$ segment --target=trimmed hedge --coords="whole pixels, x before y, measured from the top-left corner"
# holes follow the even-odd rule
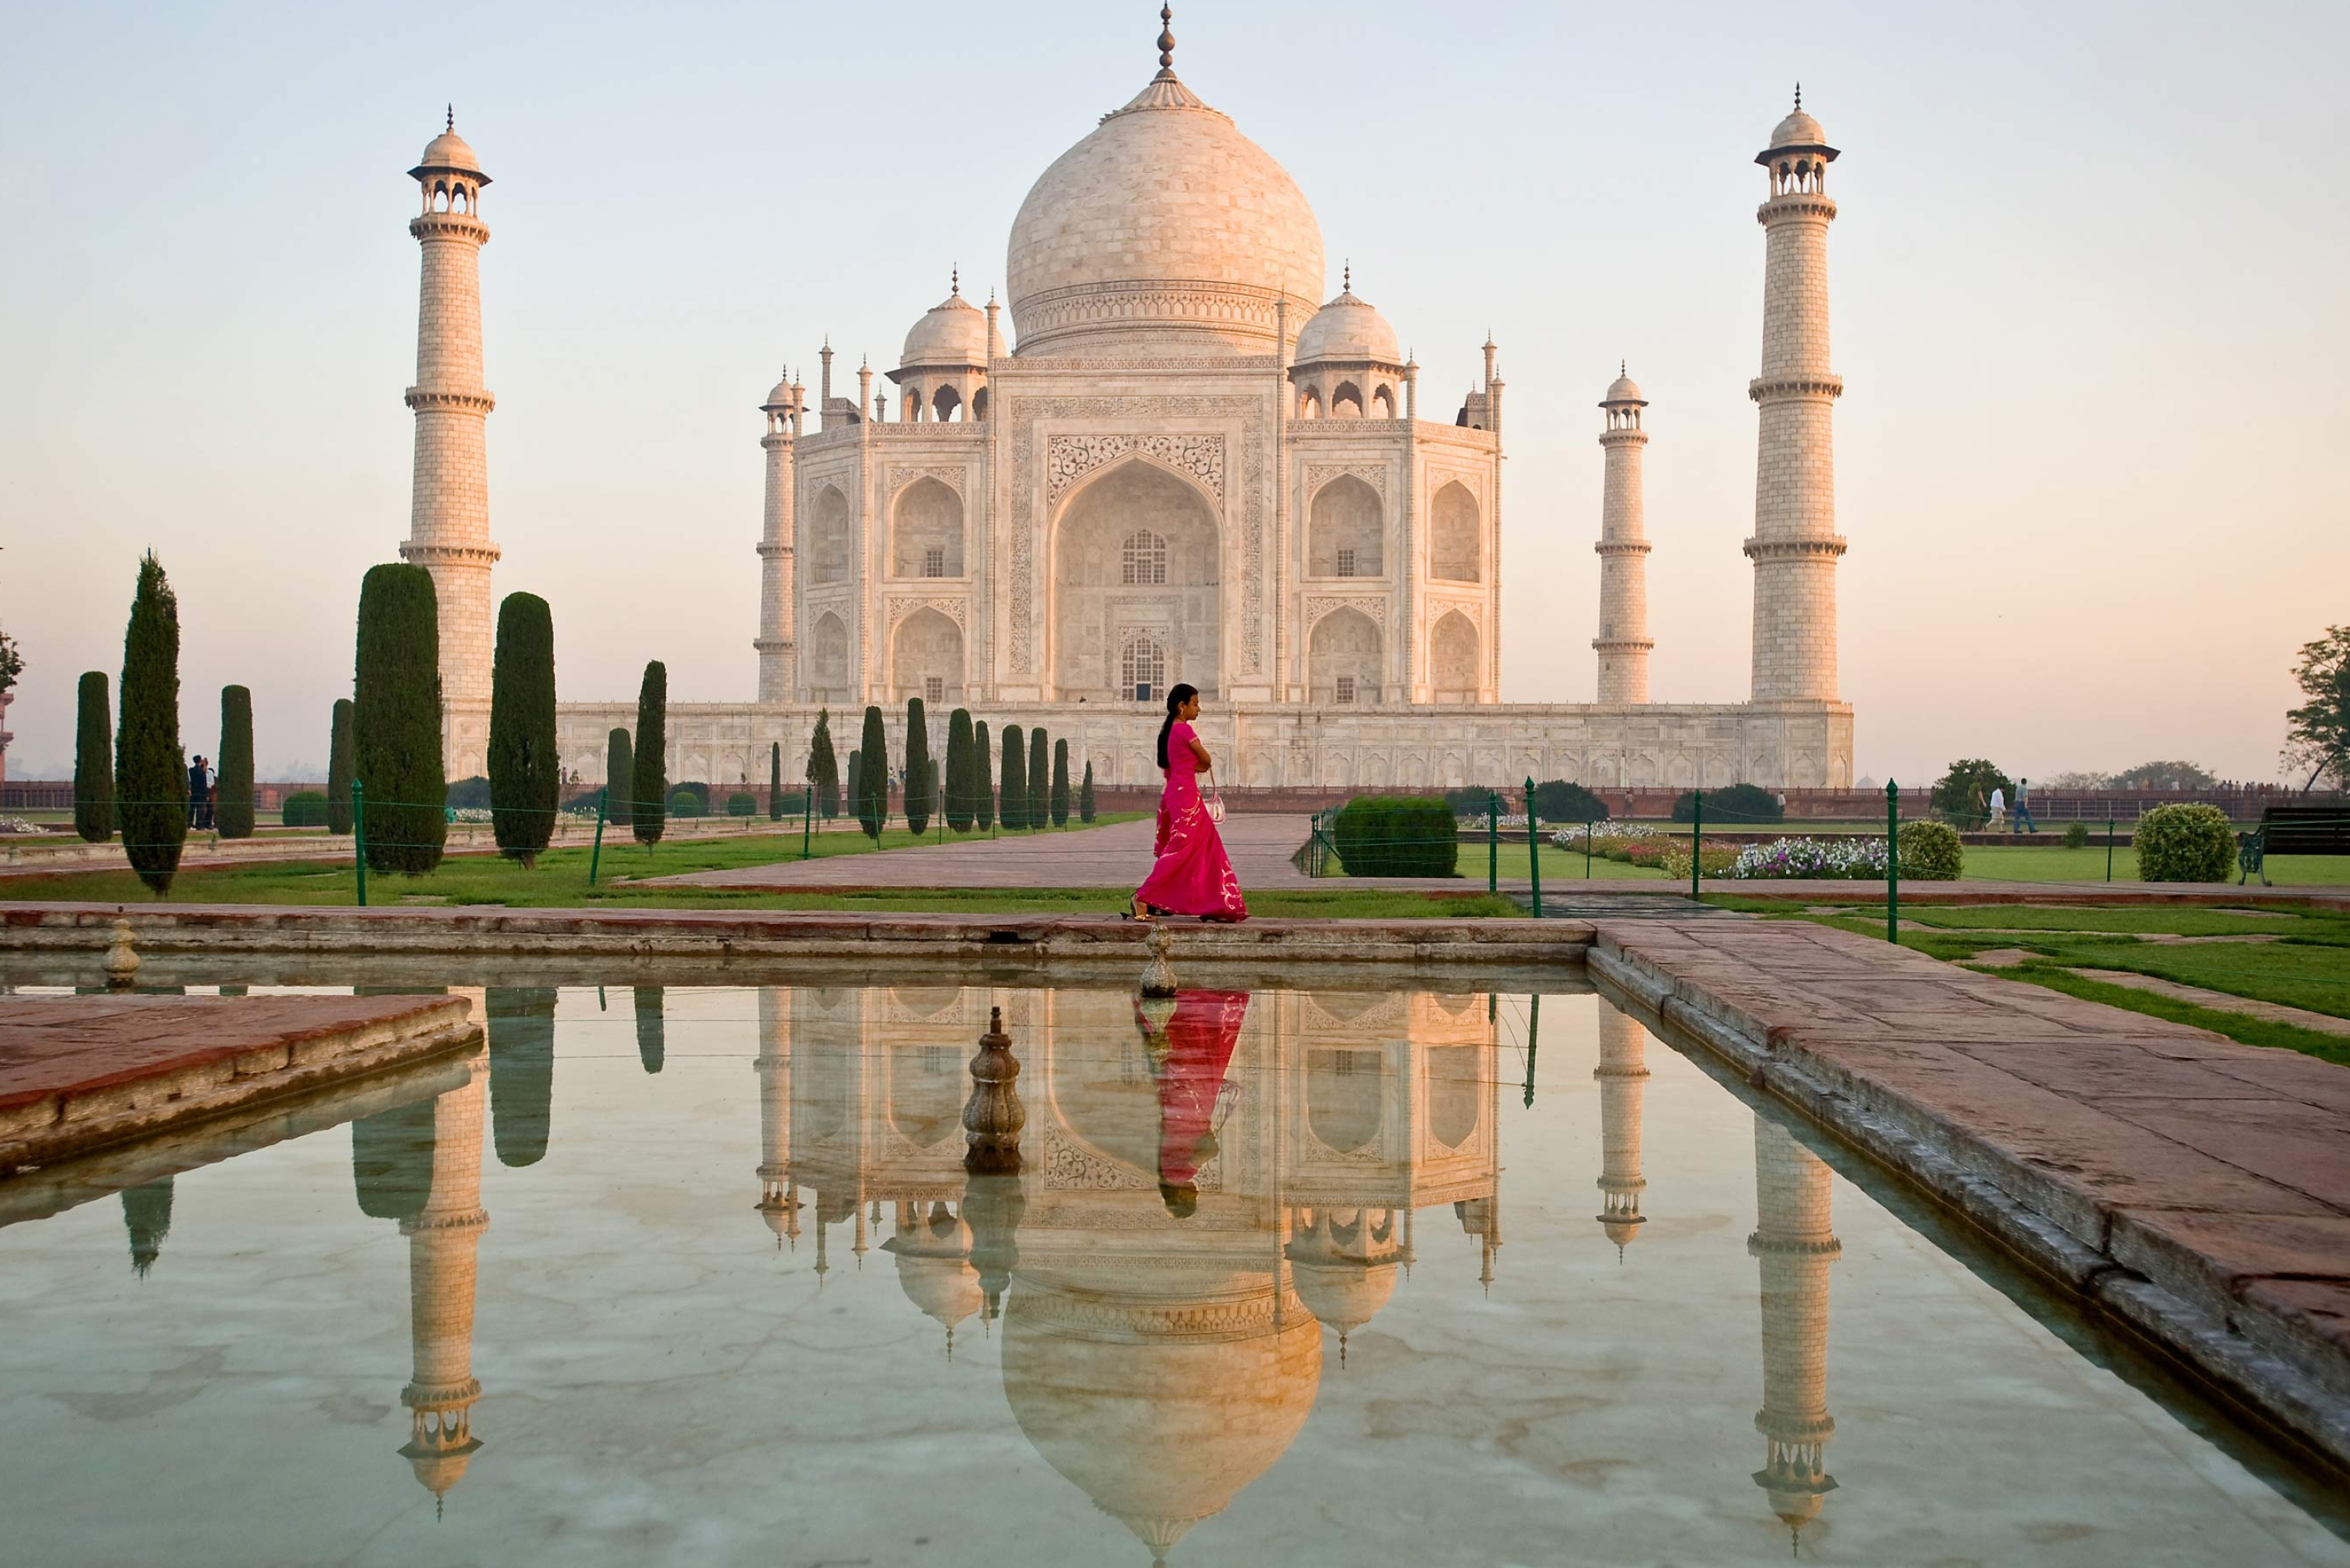
[[[1533,800],[1542,823],[1587,823],[1608,820],[1610,814],[1605,802],[1581,784],[1561,780],[1552,780],[1536,784]],[[1481,802],[1468,815],[1482,815],[1486,807]]]
[[[690,790],[681,786],[671,794],[666,804],[666,817],[687,819],[702,818],[709,815],[702,800]]]
[[[1704,814],[1706,821],[1721,828],[1745,823],[1776,824],[1783,820],[1784,807],[1773,793],[1746,783],[1704,791]],[[1684,792],[1676,799],[1671,818],[1676,823],[1690,823],[1695,818],[1696,792]]]
[[[2233,826],[2219,807],[2199,804],[2177,804],[2158,805],[2140,817],[2134,836],[2140,880],[2169,882],[2226,882],[2235,869],[2237,847]]]
[[[1902,824],[1897,836],[1900,873],[1906,880],[1957,880],[1963,871],[1963,847],[1958,832],[1946,823],[1921,819]]]
[[[445,805],[452,809],[474,810],[491,809],[493,804],[492,786],[486,775],[474,775],[448,784],[445,792]],[[370,812],[374,804],[370,801]]]
[[[300,791],[288,794],[281,805],[281,822],[286,827],[329,827],[328,796],[322,791]]]
[[[751,818],[756,815],[758,803],[755,796],[750,793],[738,791],[729,794],[727,805],[727,814],[730,817]]]
[[[1450,877],[1457,874],[1458,840],[1456,816],[1441,796],[1355,796],[1337,814],[1333,830],[1338,855],[1349,876]]]

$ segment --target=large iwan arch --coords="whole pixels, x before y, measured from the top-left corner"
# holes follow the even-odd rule
[[[1052,536],[1051,677],[1058,699],[1133,703],[1134,691],[1120,686],[1122,651],[1147,637],[1165,649],[1164,681],[1189,682],[1211,697],[1221,690],[1222,621],[1221,538],[1215,512],[1206,493],[1187,479],[1139,455],[1104,471],[1083,484],[1064,503]]]

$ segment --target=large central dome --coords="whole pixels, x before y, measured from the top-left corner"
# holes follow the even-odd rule
[[[1326,286],[1319,225],[1301,190],[1274,159],[1189,90],[1164,65],[1143,91],[1054,162],[1032,187],[1014,222],[1007,252],[1010,301],[1021,355],[1086,356],[1273,353],[1277,301],[1289,298],[1293,335],[1312,316]]]

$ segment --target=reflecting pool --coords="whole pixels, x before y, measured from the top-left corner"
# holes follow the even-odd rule
[[[0,1184],[0,1413],[16,1441],[0,1473],[0,1559],[32,1563],[2350,1563],[2343,1518],[2326,1490],[2017,1278],[1871,1168],[1710,1073],[1595,995],[1472,990],[1198,990],[1153,1004],[1106,985],[1036,987],[946,980],[892,987],[502,986],[467,992],[488,1021],[487,1050],[256,1122]],[[995,1009],[1022,1064],[1023,1173],[967,1178],[962,1167],[968,1060]]]

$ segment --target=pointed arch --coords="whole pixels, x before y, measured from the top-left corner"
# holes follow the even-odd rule
[[[891,506],[890,574],[896,578],[962,577],[965,570],[965,523],[962,498],[937,478],[925,475],[901,490]]]
[[[1384,504],[1377,490],[1356,474],[1342,474],[1315,492],[1309,506],[1307,553],[1309,576],[1327,577],[1376,577],[1384,576]]]
[[[1473,494],[1457,480],[1442,484],[1432,500],[1430,544],[1430,574],[1434,579],[1471,583],[1482,582],[1482,534],[1481,510]]]
[[[852,562],[850,507],[846,494],[836,485],[827,483],[819,487],[810,509],[811,583],[820,586],[849,581]]]

